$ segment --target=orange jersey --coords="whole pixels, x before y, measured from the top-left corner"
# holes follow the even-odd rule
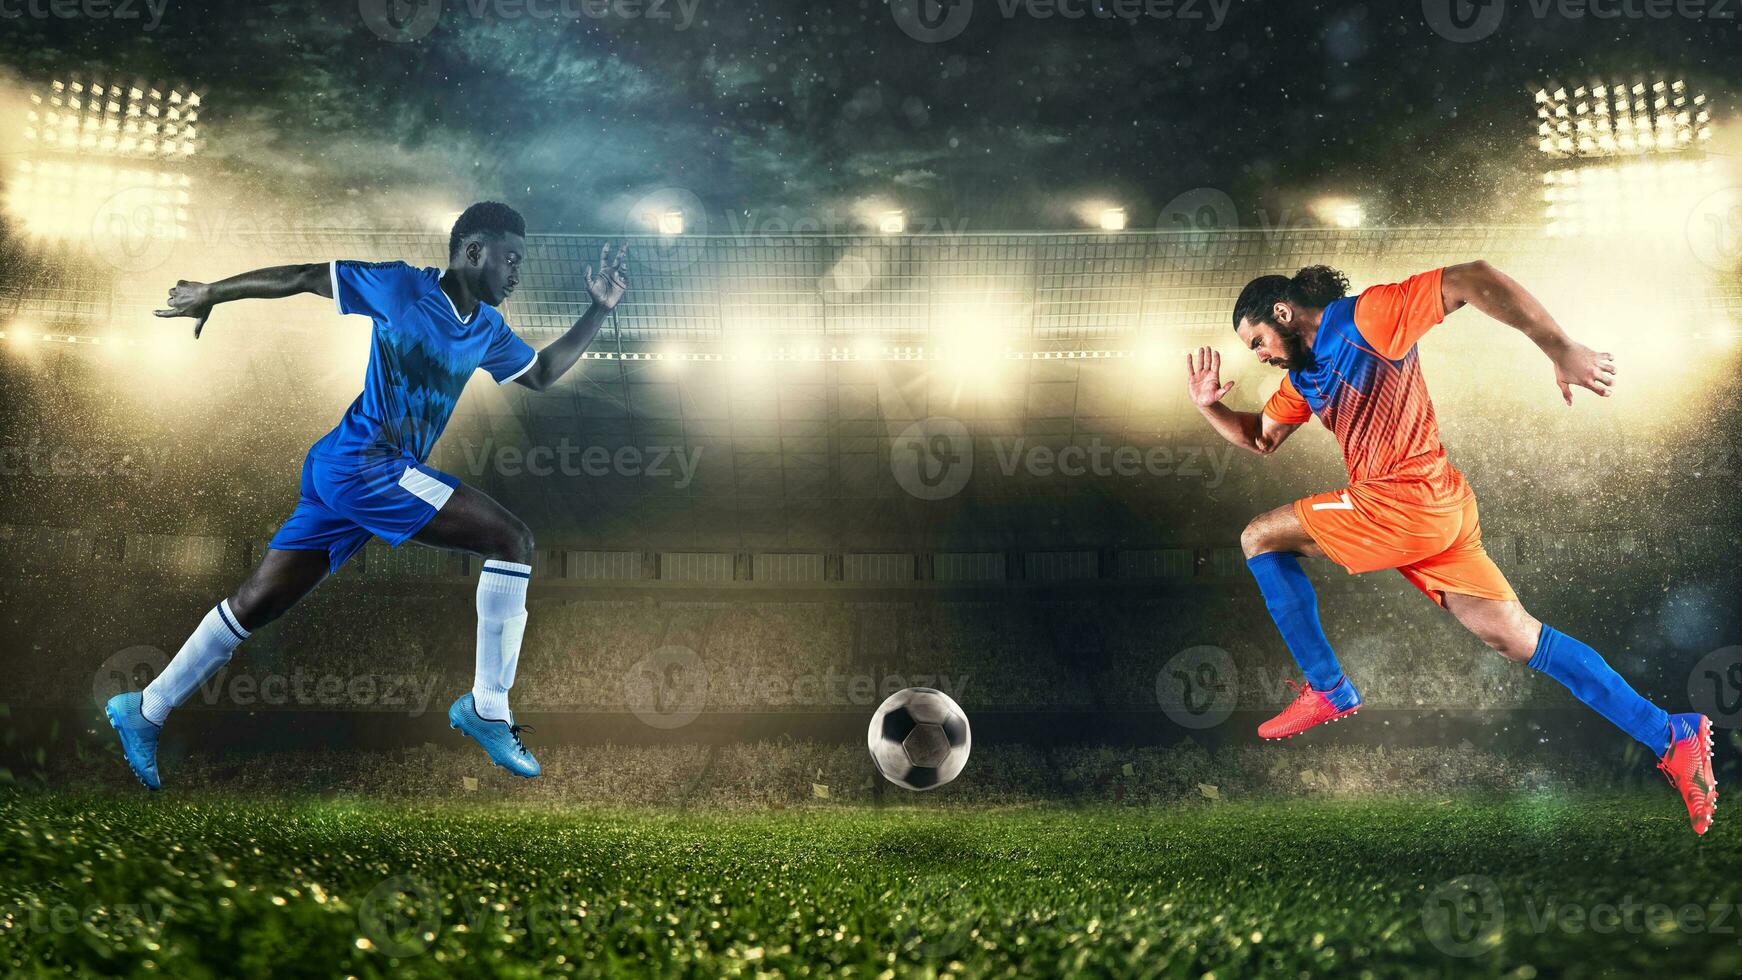
[[[1374,286],[1353,297],[1338,300],[1325,308],[1312,350],[1316,361],[1310,369],[1290,371],[1263,411],[1279,422],[1300,425],[1316,414],[1338,439],[1352,485],[1384,481],[1412,497],[1452,502],[1469,493],[1462,476],[1446,459],[1415,343],[1445,317],[1440,285],[1443,271],[1435,269],[1394,284]]]

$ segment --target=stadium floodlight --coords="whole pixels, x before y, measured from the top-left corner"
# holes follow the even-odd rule
[[[1103,209],[1099,216],[1099,225],[1102,231],[1121,231],[1126,228],[1127,220],[1125,208],[1113,207]]]
[[[878,223],[879,231],[884,234],[900,234],[906,230],[906,224],[905,213],[900,210],[885,210],[879,216]]]
[[[190,179],[172,169],[175,163],[192,156],[199,147],[200,95],[194,92],[139,83],[124,85],[97,78],[53,78],[45,91],[31,92],[21,132],[27,152],[20,160],[6,194],[6,206],[28,232],[52,238],[116,235],[185,238]]]
[[[163,158],[183,158],[193,155],[198,147],[199,96],[171,90],[172,102],[165,103],[160,89],[109,85],[97,81],[89,82],[53,80],[47,97],[32,93],[23,131],[25,144],[44,150],[102,156],[155,156]]]
[[[1314,200],[1309,207],[1314,217],[1322,224],[1346,230],[1358,229],[1364,225],[1366,220],[1365,206],[1360,202],[1350,198],[1338,196],[1327,196]]]
[[[1707,96],[1690,92],[1685,80],[1635,80],[1631,82],[1595,82],[1588,86],[1576,85],[1570,93],[1562,86],[1551,93],[1545,88],[1535,92],[1536,117],[1535,142],[1539,151],[1554,158],[1598,158],[1684,151],[1711,139],[1712,129]]]
[[[187,176],[149,169],[80,162],[62,158],[45,161],[21,160],[7,189],[7,209],[31,234],[57,238],[113,233],[181,239],[186,237],[191,181]]]
[[[1714,161],[1705,158],[1686,157],[1661,159],[1637,159],[1553,170],[1542,175],[1545,229],[1552,237],[1623,236],[1634,238],[1683,234],[1684,218],[1702,198],[1718,189],[1723,181]]]
[[[668,210],[657,214],[656,223],[659,234],[669,236],[683,235],[685,227],[685,221],[683,212],[679,210]]]

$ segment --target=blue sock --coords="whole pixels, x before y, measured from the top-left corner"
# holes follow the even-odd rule
[[[1265,599],[1266,606],[1297,663],[1313,690],[1323,692],[1338,709],[1347,709],[1359,703],[1359,695],[1345,676],[1321,625],[1315,592],[1294,553],[1272,552],[1249,558],[1247,563]]]
[[[1549,675],[1564,685],[1579,699],[1659,756],[1667,752],[1672,736],[1669,714],[1640,696],[1588,645],[1543,623],[1536,649],[1527,666]]]
[[[1672,742],[1697,736],[1702,715],[1696,712],[1675,714],[1669,716],[1670,731],[1669,736]]]

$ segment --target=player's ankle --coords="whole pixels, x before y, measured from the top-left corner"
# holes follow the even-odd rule
[[[1360,695],[1346,675],[1342,675],[1328,688],[1320,691],[1332,705],[1340,710],[1344,710],[1356,706],[1360,703]]]

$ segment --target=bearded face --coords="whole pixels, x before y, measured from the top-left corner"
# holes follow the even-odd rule
[[[1283,350],[1283,356],[1271,362],[1283,370],[1309,370],[1315,362],[1314,354],[1298,330],[1278,326],[1276,330]]]
[[[1236,332],[1262,362],[1285,370],[1308,370],[1316,363],[1313,352],[1298,329],[1272,319],[1262,321],[1242,320]]]

